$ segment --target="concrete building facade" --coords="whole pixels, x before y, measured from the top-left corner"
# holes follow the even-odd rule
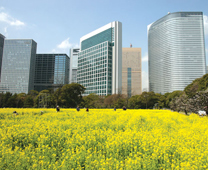
[[[142,74],[141,55],[141,48],[122,48],[122,88],[122,94],[126,95],[129,97],[136,95],[140,95],[142,92]]]
[[[203,76],[206,72],[205,49],[204,35],[203,14],[202,12],[177,12],[175,13],[169,13],[165,16],[158,20],[148,26],[148,41],[149,73],[149,91],[154,91],[154,92],[163,94],[169,92],[177,90],[182,90],[195,79]]]

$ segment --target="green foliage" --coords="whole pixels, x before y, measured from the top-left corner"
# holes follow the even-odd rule
[[[165,106],[166,108],[170,108],[170,104],[173,99],[180,96],[181,94],[182,96],[183,91],[173,91],[172,93],[168,93],[164,94],[165,100]]]
[[[70,108],[74,108],[82,102],[82,94],[84,93],[85,89],[85,87],[77,83],[72,83],[70,84],[64,85],[61,90],[61,98],[63,106],[64,107]]]
[[[78,104],[80,107],[97,108],[111,108],[115,107],[117,108],[121,108],[126,105],[130,109],[141,109],[164,108],[171,108],[175,110],[184,110],[186,103],[182,102],[189,102],[184,95],[185,92],[189,99],[193,99],[195,101],[194,97],[196,97],[197,92],[206,91],[208,87],[208,73],[202,77],[195,80],[182,91],[174,91],[163,95],[152,92],[144,92],[140,95],[136,95],[129,98],[124,95],[120,94],[116,94],[104,96],[99,96],[95,94],[91,94],[87,96],[81,97],[85,90],[85,87],[81,85],[76,83],[68,84],[56,89],[56,90],[52,89],[44,90],[38,93],[37,91],[31,90],[27,95],[24,93],[16,94],[12,95],[12,93],[0,93],[0,107],[15,107],[19,108],[24,107],[48,107],[55,107],[58,105],[63,108],[75,108]],[[197,97],[197,102],[200,103],[201,98]],[[180,100],[182,103],[184,104],[180,104]],[[194,110],[193,108],[189,110]]]
[[[17,94],[15,94],[9,98],[8,101],[8,105],[6,106],[10,105],[8,106],[15,108],[13,107],[17,107],[17,103],[16,103],[18,95],[17,97]]]
[[[8,100],[9,102],[9,98],[13,95],[11,94],[13,93],[7,92],[6,93],[3,97],[3,106],[1,107],[9,107],[10,106]]]
[[[142,108],[142,104],[141,95],[134,95],[136,96],[132,96],[128,101],[128,106],[129,108],[138,109]]]
[[[55,103],[55,106],[60,105],[61,105],[61,88],[58,88],[54,93],[52,96],[52,102]]]
[[[101,96],[96,95],[98,94],[92,93],[87,96],[83,97],[83,101],[80,106],[82,107],[91,108],[99,108],[103,107],[104,98]]]
[[[130,98],[128,102],[129,102],[129,108],[139,109],[137,108],[144,109],[152,109],[155,105],[156,104],[160,102],[160,97],[163,95],[158,94],[153,93],[155,92],[144,92],[140,95],[137,95]]]
[[[22,107],[27,108],[32,108],[34,105],[34,101],[32,97],[33,96],[28,95],[25,99],[24,102],[24,106]]]
[[[38,91],[34,90],[30,90],[28,94],[29,95],[32,97],[36,97],[39,93]]]
[[[107,108],[112,108],[114,107],[119,108],[123,108],[121,107],[126,106],[127,102],[127,100],[125,96],[120,94],[112,94],[114,95],[110,95],[105,98],[104,103]]]
[[[185,92],[188,97],[193,97],[196,93],[196,92],[200,91],[204,91],[207,90],[208,86],[208,74],[205,74],[204,76],[195,80],[184,89]]]

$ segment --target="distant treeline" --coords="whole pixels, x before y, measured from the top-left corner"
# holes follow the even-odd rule
[[[68,84],[54,90],[50,89],[39,92],[32,90],[27,94],[23,93],[17,94],[12,94],[8,92],[4,94],[5,93],[0,93],[0,107],[29,108],[37,108],[41,107],[50,108],[56,107],[58,105],[63,108],[75,108],[78,104],[79,107],[98,108],[111,108],[115,107],[117,108],[121,108],[125,106],[129,109],[151,109],[155,108],[157,109],[161,109],[165,108],[177,111],[182,111],[186,113],[191,112],[196,112],[199,110],[203,110],[208,111],[207,107],[208,105],[208,73],[201,78],[195,80],[182,91],[175,91],[171,93],[167,93],[163,95],[157,93],[151,92],[144,92],[140,95],[136,95],[129,98],[125,95],[119,94],[110,95],[106,96],[99,96],[93,93],[87,96],[82,96],[86,88],[81,85],[76,83]]]

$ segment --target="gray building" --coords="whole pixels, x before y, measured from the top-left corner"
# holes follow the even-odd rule
[[[1,34],[0,35],[0,81],[1,79],[1,69],[2,63],[3,53],[4,41],[5,37]]]
[[[206,73],[205,50],[204,33],[203,16],[203,12],[177,12],[175,13],[169,13],[165,16],[158,20],[148,26],[148,46],[149,68],[149,90],[154,92],[163,94],[167,92],[171,92],[177,90],[182,90],[195,79],[201,77]]]
[[[69,78],[69,83],[77,83],[77,74],[78,58],[78,54],[80,50],[79,48],[71,48],[70,51],[70,71],[69,75],[70,73],[69,77],[70,79]]]
[[[27,93],[34,88],[34,79],[35,61],[37,44],[34,40],[30,39],[5,39],[4,44],[3,57],[2,61],[1,76],[0,88],[0,92],[22,93]]]
[[[122,93],[122,25],[119,21],[114,21],[80,38],[80,46],[81,48],[78,57],[78,63],[77,82],[87,88],[86,89],[84,95],[88,95],[91,93],[95,93],[98,95],[102,95],[115,94]]]
[[[69,59],[68,55],[64,54],[37,54],[36,56],[35,67],[34,86],[34,90],[40,91],[48,89],[55,89],[69,83]]]

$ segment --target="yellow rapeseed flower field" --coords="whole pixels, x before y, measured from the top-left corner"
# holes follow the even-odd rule
[[[62,109],[57,113],[55,109],[9,109],[5,108],[0,110],[0,169],[74,169],[171,169],[208,169],[208,121],[207,117],[200,117],[194,114],[187,116],[178,113],[165,110],[128,110],[124,111],[120,109],[113,111],[113,109],[91,109],[87,113],[83,108],[79,113],[74,109]],[[14,110],[20,114],[16,116],[12,114]]]

